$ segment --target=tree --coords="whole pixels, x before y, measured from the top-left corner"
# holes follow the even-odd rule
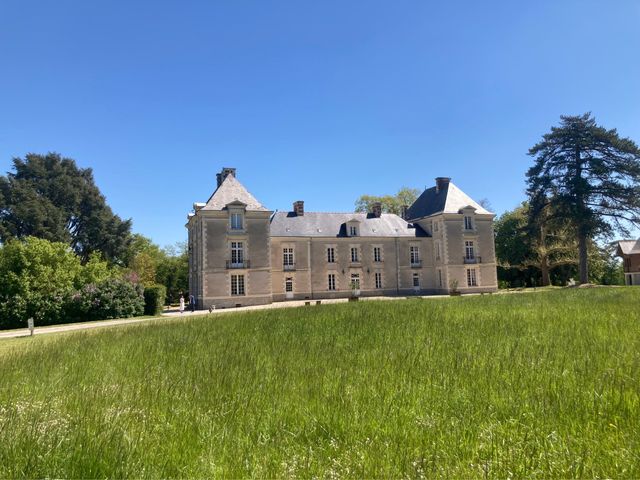
[[[579,271],[580,283],[587,283],[589,278],[588,265],[588,242],[598,235],[610,235],[616,230],[628,235],[630,225],[640,226],[640,149],[632,140],[620,137],[615,129],[609,130],[597,125],[590,113],[578,116],[561,116],[560,127],[552,127],[551,131],[543,136],[543,140],[529,150],[529,154],[536,159],[527,174],[529,195],[532,207],[538,216],[553,205],[554,216],[572,226],[578,242]]]
[[[392,213],[397,215],[401,215],[403,206],[409,206],[414,203],[420,193],[420,190],[403,187],[394,195],[377,196],[369,195],[363,195],[356,200],[355,205],[355,212],[370,212],[374,203],[379,202],[381,203],[383,212],[388,213]]]
[[[27,154],[24,160],[19,158],[13,160],[14,172],[0,177],[0,241],[5,242],[10,239],[32,236],[56,242],[62,242],[70,245],[85,264],[93,252],[100,252],[104,258],[114,263],[121,263],[130,239],[131,220],[123,220],[113,213],[94,182],[92,170],[78,168],[74,160],[62,157],[55,152],[45,155]]]

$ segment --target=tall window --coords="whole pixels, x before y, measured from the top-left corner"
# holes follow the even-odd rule
[[[475,257],[474,246],[474,242],[472,241],[465,241],[465,258],[469,260],[473,260]]]
[[[230,215],[230,219],[231,229],[234,230],[242,230],[243,228],[243,215],[240,213],[233,213]]]
[[[328,290],[332,291],[335,290],[336,290],[336,281],[335,274],[328,274]]]
[[[465,214],[464,219],[464,229],[467,230],[473,230],[473,224],[472,217],[470,216],[466,216]]]
[[[244,261],[244,257],[243,242],[231,242],[231,263],[236,266],[242,265]]]
[[[351,274],[351,288],[354,289],[359,290],[360,288],[360,275],[356,273],[352,273],[354,274]]]
[[[375,275],[375,288],[378,289],[382,289],[382,273],[380,272],[376,272]]]
[[[335,263],[335,251],[334,247],[328,247],[327,250],[327,262],[330,263]]]
[[[283,263],[284,269],[291,269],[294,265],[294,249],[292,248],[283,248]]]
[[[418,273],[414,273],[413,276],[413,287],[417,288],[420,287],[420,278]]]
[[[374,247],[373,250],[374,262],[381,262],[382,260],[381,249],[382,251],[381,247]]]
[[[245,295],[245,288],[244,275],[231,275],[231,295]]]
[[[358,248],[356,247],[351,247],[351,261],[352,263],[356,263],[359,262],[359,255]]]
[[[410,259],[411,265],[418,265],[420,264],[420,260],[419,247],[417,246],[410,246]]]
[[[475,269],[467,269],[467,285],[468,287],[472,287],[477,286],[477,282],[476,271]]]
[[[438,269],[437,271],[438,277],[438,286],[441,287],[443,286],[443,283],[442,270]]]
[[[293,278],[291,277],[287,277],[285,280],[285,292],[289,293],[293,292]]]
[[[352,225],[350,226],[349,227],[349,235],[352,236],[356,236],[358,235],[357,228],[356,226]]]
[[[441,258],[441,245],[439,241],[436,241],[435,244],[435,254],[436,260],[440,260]]]

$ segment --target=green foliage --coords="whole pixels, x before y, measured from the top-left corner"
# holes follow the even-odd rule
[[[72,295],[66,305],[66,321],[71,322],[121,318],[125,318],[143,315],[145,307],[145,299],[143,295],[143,287],[139,284],[135,284],[121,278],[110,278],[97,284],[90,284],[86,285]]]
[[[152,285],[144,288],[144,311],[145,315],[160,315],[162,312],[166,297],[166,287],[163,285]]]
[[[530,202],[535,216],[552,205],[554,211],[553,216],[573,226],[578,243],[580,278],[581,283],[588,282],[588,240],[600,234],[607,235],[616,230],[627,234],[629,225],[640,226],[640,149],[632,140],[620,137],[615,129],[609,130],[597,125],[594,118],[589,113],[579,116],[562,116],[560,127],[552,127],[551,131],[543,136],[543,140],[530,149],[529,153],[536,161],[527,173]]]
[[[70,334],[0,342],[0,478],[465,478],[640,478],[638,419],[640,404],[638,348],[640,297],[633,287],[554,290],[550,292],[400,301],[368,302],[289,309],[231,313]]]
[[[0,329],[9,328],[24,327],[28,318],[33,317],[37,325],[58,323],[64,319],[63,307],[65,300],[77,286],[82,268],[80,261],[67,244],[29,237],[22,241],[12,240],[0,248]]]
[[[393,213],[397,215],[401,215],[402,206],[411,206],[420,194],[420,190],[403,187],[394,195],[377,196],[369,195],[363,195],[356,200],[355,205],[355,211],[364,213],[372,211],[373,204],[377,202],[381,202],[383,212],[388,213]]]
[[[13,160],[14,172],[0,178],[0,241],[5,242],[9,239],[33,236],[52,241],[70,244],[84,264],[93,252],[99,252],[112,263],[122,262],[130,240],[131,220],[123,221],[113,213],[94,181],[91,169],[82,169],[77,167],[74,160],[62,157],[54,152],[46,155],[27,154],[24,160],[19,158]]]

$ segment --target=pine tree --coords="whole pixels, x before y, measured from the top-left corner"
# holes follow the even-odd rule
[[[535,164],[528,170],[528,192],[533,211],[541,215],[548,207],[553,206],[553,215],[572,226],[578,241],[580,283],[588,283],[588,241],[599,235],[609,235],[616,231],[627,234],[631,225],[640,227],[640,149],[632,140],[620,137],[615,129],[608,130],[598,125],[590,113],[578,116],[561,116],[560,127],[552,127],[551,131],[543,136],[543,140],[528,151],[535,159]]]

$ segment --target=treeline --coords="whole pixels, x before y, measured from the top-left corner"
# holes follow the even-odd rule
[[[28,318],[33,318],[39,325],[135,316],[158,313],[164,303],[175,302],[188,288],[188,261],[184,243],[163,249],[144,236],[131,233],[131,220],[124,220],[114,214],[94,182],[91,169],[79,169],[73,160],[51,153],[45,155],[29,154],[23,159],[13,159],[13,171],[0,178],[0,328],[15,328],[24,326]]]

